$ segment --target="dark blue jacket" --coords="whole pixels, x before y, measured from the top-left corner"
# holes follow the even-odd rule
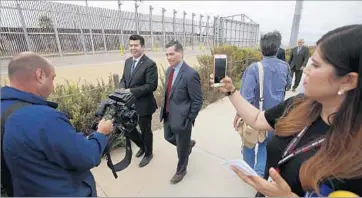
[[[18,197],[25,196],[37,197],[44,196],[50,197],[69,196],[76,197],[97,196],[95,181],[90,169],[100,164],[102,154],[105,148],[107,141],[106,136],[98,132],[94,132],[88,137],[81,133],[76,133],[67,116],[56,109],[58,105],[56,103],[48,102],[40,97],[9,87],[3,87],[1,90],[1,109],[2,113],[11,105],[20,100],[33,104],[21,108],[10,115],[5,125],[5,133],[3,143],[5,161],[9,168],[12,177],[14,192],[14,196]]]

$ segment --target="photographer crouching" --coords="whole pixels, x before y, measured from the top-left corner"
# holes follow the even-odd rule
[[[21,196],[38,197],[45,196],[49,197],[62,196],[82,197],[97,196],[95,181],[90,169],[100,164],[102,156],[107,144],[107,135],[113,131],[113,125],[111,120],[106,121],[102,119],[99,123],[96,131],[87,136],[83,133],[76,133],[67,116],[63,113],[56,110],[58,104],[46,101],[46,99],[54,89],[53,83],[55,76],[55,69],[48,60],[32,52],[23,52],[13,57],[8,66],[8,73],[10,85],[1,88],[2,149],[1,170],[1,182],[8,196],[23,197]]]

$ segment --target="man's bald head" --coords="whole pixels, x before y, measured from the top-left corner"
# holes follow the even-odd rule
[[[38,69],[43,69],[47,77],[50,73],[53,66],[51,64],[48,60],[33,52],[23,52],[14,56],[10,61],[8,67],[8,72],[9,80],[20,78],[25,80],[32,76],[34,72]]]
[[[10,62],[8,66],[8,74],[10,82],[10,86],[23,91],[29,92],[44,98],[47,98],[54,88],[53,82],[55,77],[55,69],[48,60],[33,52],[22,52],[13,57]]]

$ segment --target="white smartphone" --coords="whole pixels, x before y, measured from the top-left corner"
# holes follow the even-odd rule
[[[225,78],[227,70],[227,55],[225,54],[215,54],[214,57],[214,87],[219,87],[224,85],[224,84],[220,82],[223,78]]]

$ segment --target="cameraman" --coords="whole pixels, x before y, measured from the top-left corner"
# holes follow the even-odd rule
[[[56,110],[58,104],[46,101],[46,99],[54,89],[53,83],[55,76],[55,69],[47,60],[32,52],[23,52],[12,58],[8,66],[8,74],[11,86],[6,86],[1,89],[2,129],[2,154],[1,179],[8,196],[29,196],[34,197],[47,196],[80,196],[84,197],[97,196],[95,181],[90,169],[99,164],[107,142],[106,135],[112,131],[112,122],[102,120],[98,126],[98,131],[86,136],[82,133],[76,133],[69,120],[65,114]]]

